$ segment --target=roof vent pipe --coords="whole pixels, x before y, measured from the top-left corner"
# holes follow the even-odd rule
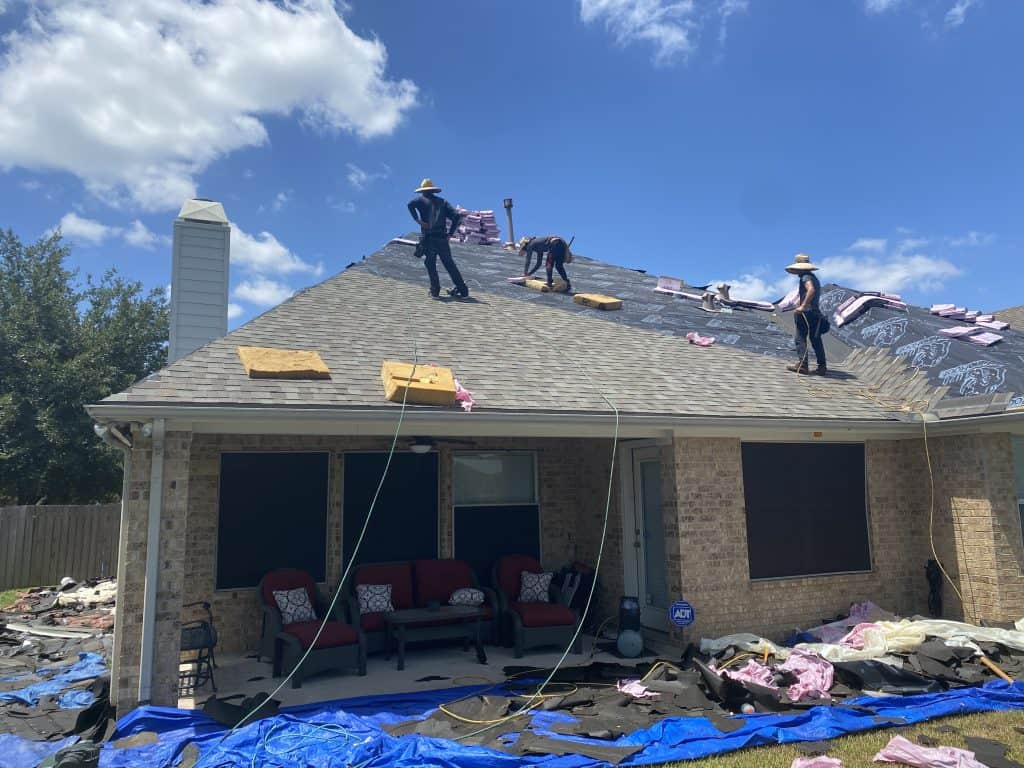
[[[507,244],[510,246],[514,246],[516,242],[514,234],[512,214],[513,202],[512,198],[504,198],[503,204],[506,211],[508,224],[508,240]]]

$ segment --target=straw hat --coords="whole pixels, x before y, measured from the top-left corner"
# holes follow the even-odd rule
[[[794,262],[785,268],[788,273],[798,274],[804,272],[808,272],[818,270],[817,266],[811,263],[809,255],[802,253],[798,253],[794,258]]]
[[[421,185],[414,191],[419,192],[437,192],[441,191],[441,188],[435,185],[430,178],[424,178],[421,183]]]

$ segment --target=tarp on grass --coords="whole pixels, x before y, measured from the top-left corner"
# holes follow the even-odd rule
[[[542,765],[546,768],[580,768],[602,764],[583,756],[518,756],[477,746],[414,735],[394,739],[381,726],[432,713],[439,704],[487,689],[483,685],[461,688],[341,700],[284,709],[279,715],[245,726],[221,741],[225,729],[199,712],[150,707],[140,708],[120,720],[114,739],[149,730],[160,735],[158,743],[132,749],[102,748],[100,768],[161,768],[175,765],[187,743],[195,743],[201,752],[196,768],[312,765],[335,768],[412,768],[429,764],[462,768],[510,768],[522,765]],[[728,734],[720,731],[706,718],[670,718],[611,742],[592,743],[643,746],[642,750],[622,765],[641,765],[704,757],[752,746],[801,741],[816,741],[882,727],[916,723],[943,716],[988,711],[1024,710],[1024,684],[995,681],[980,687],[906,697],[858,698],[833,707],[817,707],[796,715],[743,715],[744,726]],[[544,727],[573,718],[565,713],[547,712],[533,716],[533,728],[547,735],[571,741],[576,739],[547,732]],[[7,763],[8,755],[0,755],[0,768],[35,768],[25,763]]]

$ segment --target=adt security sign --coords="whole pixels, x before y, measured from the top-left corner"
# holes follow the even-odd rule
[[[671,622],[680,627],[685,627],[694,623],[695,619],[695,613],[693,607],[687,601],[681,600],[673,602],[669,610],[669,615]]]

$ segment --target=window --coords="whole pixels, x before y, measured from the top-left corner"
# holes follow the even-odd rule
[[[1012,439],[1018,508],[1019,517],[1021,522],[1022,536],[1024,536],[1024,437],[1016,437],[1015,435]]]
[[[531,452],[462,452],[454,454],[453,469],[454,514],[453,519],[454,557],[469,562],[483,585],[491,583],[491,569],[495,561],[504,555],[525,554],[540,558],[540,526],[536,484],[535,454]]]
[[[750,579],[775,578],[871,570],[866,504],[864,448],[862,444],[816,444],[743,443],[742,453]]]
[[[216,585],[218,589],[255,587],[264,574],[277,568],[290,567],[309,571],[317,582],[325,581],[326,559],[326,527],[328,500],[329,455],[325,453],[223,453],[221,457]]]

